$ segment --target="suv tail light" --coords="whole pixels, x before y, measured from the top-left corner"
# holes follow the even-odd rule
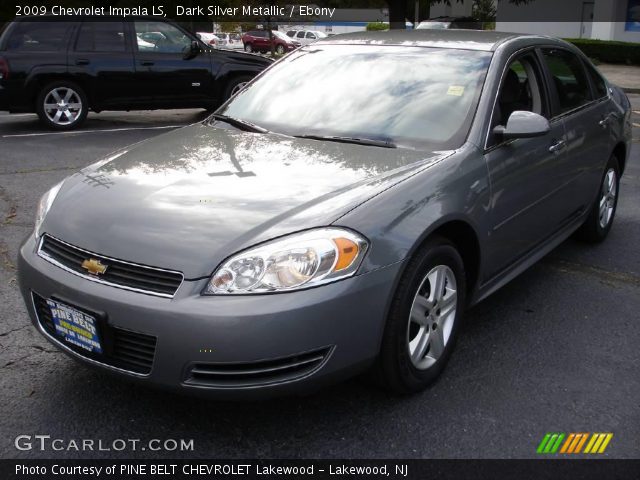
[[[7,61],[2,57],[0,57],[0,80],[4,80],[8,79],[9,75],[9,67]]]

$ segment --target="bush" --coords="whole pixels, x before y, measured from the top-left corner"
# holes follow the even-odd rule
[[[366,29],[368,31],[379,31],[388,30],[389,28],[389,24],[381,22],[372,22],[367,24]]]
[[[575,45],[589,57],[603,63],[624,64],[640,65],[640,44],[627,42],[594,40],[590,39],[565,39],[569,42]]]

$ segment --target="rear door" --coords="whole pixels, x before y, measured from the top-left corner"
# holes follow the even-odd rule
[[[123,107],[140,102],[134,85],[134,68],[132,48],[124,22],[101,21],[99,22],[83,22],[79,27],[75,42],[69,54],[69,71],[81,85],[85,85],[93,108],[98,109]]]
[[[597,193],[603,171],[613,146],[612,141],[611,123],[615,114],[610,101],[606,85],[597,72],[588,70],[581,58],[573,52],[560,48],[541,49],[547,73],[552,87],[554,115],[562,119],[565,124],[567,139],[567,161],[570,168],[570,194],[564,199],[574,209],[584,211],[590,207]]]
[[[550,133],[539,137],[507,140],[493,134],[493,129],[499,125],[505,125],[511,113],[518,110],[536,113],[549,118],[551,109],[543,72],[536,50],[530,50],[511,60],[504,70],[485,149],[485,157],[488,167],[492,190],[491,211],[492,225],[489,234],[487,265],[488,279],[509,266],[532,250],[561,227],[571,215],[571,210],[563,202],[567,172],[565,149],[566,143],[563,119],[550,119]]]
[[[150,20],[133,21],[133,31],[136,80],[147,92],[156,107],[205,107],[211,103],[215,94],[212,87],[213,80],[211,73],[212,64],[210,55],[205,51],[193,56],[189,55],[191,42],[196,39],[174,25],[166,22]]]

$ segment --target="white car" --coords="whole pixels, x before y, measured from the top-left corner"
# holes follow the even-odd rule
[[[316,41],[317,40],[328,37],[326,33],[320,31],[308,30],[290,30],[286,32],[289,37],[298,42],[302,45],[306,45]]]
[[[243,45],[241,35],[237,33],[214,33],[218,38],[225,42],[221,47],[228,49],[238,49],[243,50]]]
[[[225,47],[227,42],[223,40],[217,35],[212,33],[206,32],[197,32],[196,34],[201,41],[210,46],[216,48]]]

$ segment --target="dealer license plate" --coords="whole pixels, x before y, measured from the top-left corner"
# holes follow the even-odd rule
[[[66,342],[94,353],[102,353],[102,348],[98,331],[97,322],[96,318],[88,314],[63,303],[49,299],[47,303],[51,311],[53,321],[55,328],[56,334]]]

